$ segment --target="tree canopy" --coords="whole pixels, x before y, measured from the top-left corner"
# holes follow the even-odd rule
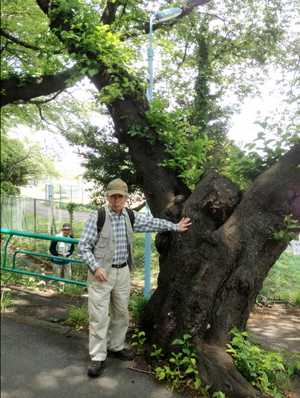
[[[154,21],[153,31],[155,56],[158,62],[155,68],[155,97],[157,104],[153,110],[157,112],[172,112],[168,118],[170,122],[161,123],[161,138],[171,146],[171,158],[163,164],[173,167],[192,188],[204,169],[203,162],[208,161],[207,166],[226,172],[243,186],[247,186],[253,176],[277,159],[299,135],[299,37],[297,29],[297,18],[299,14],[299,3],[295,1],[288,5],[276,0],[255,2],[203,1],[178,4],[183,10],[179,17],[166,23]],[[65,19],[59,29],[48,22],[47,10],[43,3],[28,0],[24,2],[3,1],[1,37],[3,59],[2,64],[2,126],[8,128],[21,122],[37,128],[57,129],[74,143],[83,141],[86,120],[105,112],[102,105],[147,88],[148,73],[145,62],[149,28],[149,16],[165,6],[156,1],[138,2],[93,2],[67,1],[52,9],[52,19],[62,21],[63,15],[58,18],[55,13],[62,9],[64,16],[72,21]],[[245,97],[259,95],[260,85],[272,73],[279,73],[278,81],[284,81],[281,106],[271,120],[261,120],[262,129],[259,144],[243,152],[226,140],[231,115],[238,110]],[[113,80],[93,93],[83,101],[72,90],[85,75],[92,81],[100,70],[99,61],[107,68]],[[187,140],[184,144],[177,133],[178,122],[185,119],[193,129],[182,123],[182,130]],[[94,170],[95,158],[100,159],[100,152],[94,147],[93,160],[89,167]],[[272,131],[276,144],[270,145],[268,131]],[[213,147],[203,145],[206,137],[213,141]],[[176,125],[174,138],[169,128],[172,123]],[[245,159],[244,155],[251,150],[250,158]],[[195,151],[206,155],[195,157]],[[87,178],[91,180],[92,174],[87,172]],[[39,23],[31,24],[33,18]],[[111,127],[111,136],[115,133]]]

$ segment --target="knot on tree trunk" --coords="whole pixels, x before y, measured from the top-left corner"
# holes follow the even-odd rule
[[[200,203],[200,210],[205,214],[210,214],[215,221],[218,227],[224,224],[225,222],[232,213],[235,207],[239,202],[240,199],[237,186],[229,179],[214,172],[210,170],[203,174],[201,186],[203,186],[203,182],[206,180],[207,181],[206,190],[206,195],[202,199],[202,203]]]
[[[231,207],[226,203],[218,203],[218,199],[214,196],[210,196],[212,197],[206,199],[201,208],[201,211],[206,214],[211,214],[219,226],[220,226],[227,220],[228,216],[232,213],[233,207]]]

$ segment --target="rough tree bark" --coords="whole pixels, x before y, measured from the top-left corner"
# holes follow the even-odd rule
[[[59,91],[62,91],[67,88],[67,81],[70,77],[77,66],[71,68],[63,73],[46,76],[42,76],[38,78],[33,78],[20,86],[18,81],[15,77],[11,77],[7,79],[1,79],[1,87],[5,95],[1,95],[0,107],[4,106],[8,104],[20,104],[28,102],[33,98],[37,98],[41,96],[44,96],[55,93]]]
[[[124,142],[129,146],[129,151],[147,200],[154,216],[161,216],[176,222],[182,217],[190,217],[193,223],[188,232],[182,234],[164,233],[157,235],[157,246],[160,253],[160,271],[157,289],[147,304],[142,324],[148,339],[161,346],[167,355],[170,351],[170,345],[175,338],[181,338],[184,333],[191,333],[193,343],[199,350],[199,376],[203,385],[211,383],[211,391],[223,391],[229,398],[259,397],[263,395],[251,387],[236,369],[231,358],[226,352],[226,345],[230,340],[230,331],[234,326],[243,332],[256,297],[269,270],[287,245],[273,239],[273,233],[285,228],[284,215],[293,214],[294,219],[300,219],[300,167],[300,146],[296,145],[278,162],[257,178],[243,195],[231,181],[213,171],[207,171],[192,193],[178,178],[175,171],[158,166],[167,156],[155,130],[151,129],[144,115],[149,106],[142,91],[142,101],[134,93],[126,95],[124,100],[118,99],[108,106],[115,125],[115,134],[120,143]],[[115,81],[107,68],[100,64],[98,74],[91,79],[99,90]],[[145,139],[127,135],[134,123],[149,128],[152,145]],[[68,29],[68,22],[65,13],[61,21],[57,12],[56,18],[52,18],[50,27]],[[36,0],[40,7],[48,15],[53,3],[49,0]],[[115,7],[105,10],[104,17],[113,20]],[[186,4],[198,7],[204,0],[190,0]],[[79,51],[74,47],[67,49],[71,52]],[[90,60],[95,54],[87,54]]]
[[[230,340],[230,331],[234,326],[240,331],[244,331],[249,315],[269,270],[286,247],[285,243],[274,240],[273,233],[279,230],[285,230],[284,215],[293,214],[294,219],[300,220],[300,167],[300,145],[293,148],[277,163],[257,178],[242,197],[231,181],[213,171],[207,171],[188,200],[173,206],[165,212],[166,218],[176,220],[182,216],[191,218],[193,223],[188,232],[180,235],[165,233],[159,234],[157,238],[157,246],[160,253],[160,272],[157,288],[146,307],[141,327],[155,344],[164,348],[166,354],[170,354],[171,344],[174,339],[181,338],[186,333],[191,334],[193,342],[199,350],[199,365],[200,379],[206,384],[211,384],[213,391],[223,391],[227,397],[242,397],[259,396],[260,394],[241,379],[230,358],[225,351],[226,345]]]

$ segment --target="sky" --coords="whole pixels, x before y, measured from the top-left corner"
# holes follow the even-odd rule
[[[231,139],[235,140],[236,142],[245,144],[253,141],[261,130],[260,126],[254,123],[256,120],[261,122],[280,106],[282,99],[279,90],[281,89],[276,86],[275,74],[274,76],[264,83],[261,89],[261,98],[249,98],[245,100],[241,107],[241,112],[232,116],[231,123],[231,127],[228,136]],[[273,94],[270,94],[271,90]]]
[[[231,123],[231,127],[228,134],[228,138],[233,140],[237,143],[245,144],[253,141],[257,137],[257,133],[260,131],[258,125],[254,124],[254,121],[258,120],[262,121],[276,105],[276,101],[272,101],[270,96],[269,98],[266,93],[263,99],[249,99],[245,101],[241,108],[241,112],[232,116]],[[260,112],[260,115],[257,113]]]

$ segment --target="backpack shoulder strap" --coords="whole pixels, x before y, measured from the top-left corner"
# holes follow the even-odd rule
[[[97,224],[97,228],[98,234],[102,229],[105,221],[106,215],[105,209],[106,208],[102,207],[98,209],[97,208],[98,216]],[[132,227],[133,227],[134,223],[134,214],[133,210],[126,208],[127,211],[129,216]]]
[[[134,223],[134,214],[133,210],[132,210],[128,208],[126,208],[127,211],[129,216],[132,227],[133,227]]]
[[[98,215],[97,225],[97,229],[98,233],[102,230],[105,220],[106,216],[105,208],[103,207],[97,209]]]

